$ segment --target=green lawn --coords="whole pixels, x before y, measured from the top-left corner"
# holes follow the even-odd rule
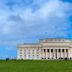
[[[28,61],[0,61],[0,72],[72,72],[72,61],[68,61],[70,60],[67,61],[63,60],[65,61],[61,60],[63,61],[55,60],[50,60],[52,61],[48,60],[34,61],[30,61],[26,60]]]

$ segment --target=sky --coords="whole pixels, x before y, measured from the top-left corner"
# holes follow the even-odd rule
[[[72,37],[72,0],[0,0],[0,59],[3,59],[7,57],[12,58],[17,58],[17,46],[18,44],[27,43],[31,43],[35,42],[34,43],[38,42],[39,39],[46,38],[67,38],[71,39]]]

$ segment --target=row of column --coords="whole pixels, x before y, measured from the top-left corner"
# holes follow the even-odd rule
[[[69,53],[68,49],[42,49],[42,59],[54,59],[65,58],[69,58]]]

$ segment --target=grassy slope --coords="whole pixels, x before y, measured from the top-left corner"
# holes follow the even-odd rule
[[[0,72],[72,72],[72,61],[49,61],[46,60],[42,61],[0,61]]]

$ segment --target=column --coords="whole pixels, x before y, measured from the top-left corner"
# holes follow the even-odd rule
[[[47,49],[47,57],[49,60],[50,52],[49,54],[49,49]]]
[[[52,60],[54,56],[53,55],[53,48],[52,51]]]
[[[43,50],[45,50],[44,53],[44,60],[46,57],[46,49]]]
[[[56,60],[57,58],[57,48],[55,52],[56,52]]]
[[[61,58],[61,49],[58,49],[58,59]]]
[[[64,58],[66,58],[66,49],[64,49]]]
[[[66,49],[66,58],[68,58],[68,49]]]
[[[53,49],[53,58],[56,59],[55,56],[55,49]]]
[[[50,50],[51,54],[50,55],[52,60],[52,58],[53,54],[52,49]]]
[[[39,59],[41,59],[41,50],[42,49],[38,48],[39,51],[38,52]]]
[[[67,55],[69,59],[70,57],[70,50],[68,48],[68,52]]]
[[[61,48],[61,58],[63,58],[63,53]]]
[[[65,49],[63,49],[63,58],[65,58]]]
[[[45,51],[44,56],[45,54],[44,58],[46,59],[46,48]]]
[[[53,50],[53,60],[54,58],[54,48]]]
[[[60,51],[60,58],[62,58],[62,48]]]
[[[43,49],[41,49],[42,58],[43,60]]]
[[[49,49],[49,59],[51,59],[51,49]]]
[[[58,53],[59,49],[57,49],[57,59],[59,59],[59,51]]]
[[[45,60],[46,58],[46,48],[45,50]]]
[[[68,49],[66,49],[66,58],[68,58]]]
[[[46,48],[46,59],[48,59],[47,50]]]

